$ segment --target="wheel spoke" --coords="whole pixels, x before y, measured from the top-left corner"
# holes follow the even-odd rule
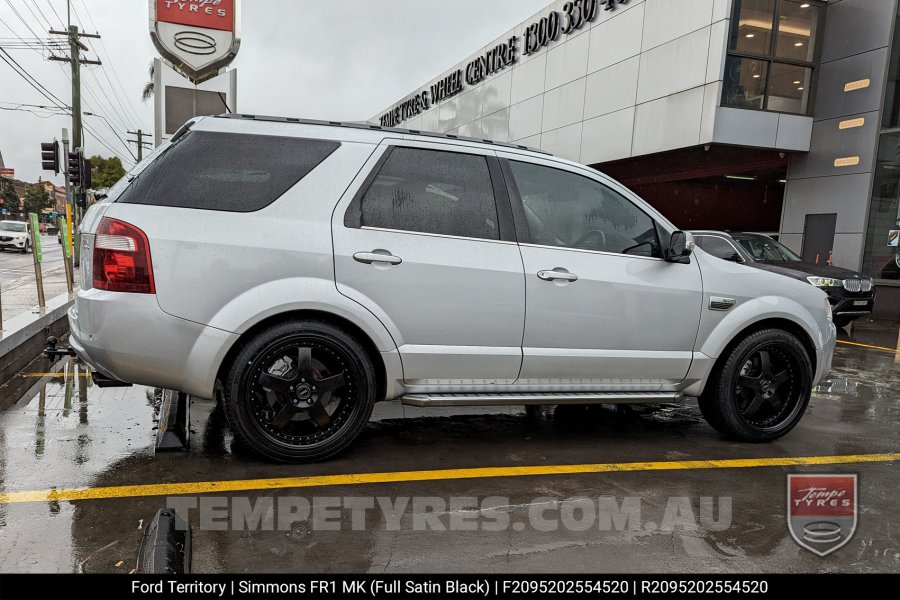
[[[307,347],[298,347],[297,365],[296,363],[298,376],[307,379],[307,380],[311,378],[312,369],[311,365],[312,361],[311,352],[311,348]]]
[[[790,378],[790,374],[788,370],[784,370],[784,371],[774,376],[773,380],[776,386],[779,386],[784,383]]]
[[[307,413],[320,429],[326,427],[330,424],[331,419],[321,401],[317,401],[308,408]]]
[[[321,395],[327,392],[331,392],[336,389],[344,385],[345,381],[343,373],[339,373],[336,375],[319,380],[315,382],[317,390]]]
[[[760,361],[760,365],[761,371],[760,376],[765,377],[771,375],[771,365],[769,353],[767,350],[761,350],[759,353]]]
[[[271,425],[277,429],[283,429],[291,420],[297,412],[296,408],[290,403],[292,402],[286,400],[280,410],[272,420]]]
[[[755,394],[759,394],[760,390],[760,382],[758,378],[749,377],[749,376],[742,375],[738,377],[738,385],[751,391],[755,393]]]
[[[749,417],[753,415],[758,411],[765,401],[763,395],[757,392],[752,399],[745,408],[740,411],[742,415]]]
[[[282,395],[286,396],[290,394],[289,385],[290,387],[290,381],[279,376],[268,373],[264,373],[259,377],[258,384],[262,387]]]

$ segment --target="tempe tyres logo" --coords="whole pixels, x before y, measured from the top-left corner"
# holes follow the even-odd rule
[[[856,529],[857,523],[857,475],[821,475],[789,474],[787,483],[788,525],[791,535],[799,545],[820,556],[826,556],[848,543]]]

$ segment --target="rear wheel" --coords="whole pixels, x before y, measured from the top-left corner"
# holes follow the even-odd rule
[[[711,426],[730,437],[749,442],[764,442],[774,440],[788,433],[801,419],[809,402],[812,382],[812,363],[802,343],[791,333],[777,329],[766,329],[749,335],[730,351],[717,373],[713,375],[700,399],[701,411]]]
[[[315,321],[291,321],[272,326],[253,337],[239,353],[230,369],[224,388],[223,405],[231,428],[242,442],[266,458],[286,462],[311,462],[331,457],[348,447],[366,425],[373,409],[377,389],[374,365],[362,345],[344,330],[327,323]]]

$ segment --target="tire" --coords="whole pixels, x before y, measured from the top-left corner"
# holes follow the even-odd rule
[[[223,407],[230,426],[237,439],[263,457],[274,461],[299,463],[320,461],[342,452],[356,439],[368,422],[376,399],[377,379],[372,361],[362,344],[343,329],[325,322],[295,320],[274,325],[258,333],[242,347],[229,369],[223,388]]]
[[[29,245],[26,243],[24,247],[22,248],[21,253],[23,254],[27,254],[29,250]]]
[[[845,327],[849,325],[853,321],[858,317],[838,316],[834,316],[833,321],[836,327],[840,329]]]
[[[742,441],[755,443],[772,441],[783,436],[793,429],[803,416],[810,400],[813,374],[812,364],[804,346],[796,336],[781,329],[766,329],[748,335],[730,350],[711,377],[699,401],[702,414],[711,426],[728,437]]]

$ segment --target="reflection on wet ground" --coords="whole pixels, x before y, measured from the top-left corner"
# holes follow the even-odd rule
[[[369,514],[363,530],[322,531],[298,521],[286,531],[216,531],[194,527],[194,568],[198,571],[451,571],[900,571],[900,533],[894,525],[900,506],[896,493],[900,464],[887,462],[813,467],[663,471],[429,481],[223,494],[228,498],[345,497],[503,497],[512,526],[500,531],[417,531],[410,510],[394,528],[378,513]],[[768,445],[746,445],[722,439],[703,421],[693,399],[675,407],[548,407],[530,414],[518,407],[474,410],[404,408],[392,402],[379,405],[372,423],[350,452],[326,463],[301,466],[268,464],[233,442],[221,411],[211,401],[192,404],[192,449],[188,452],[153,455],[161,391],[143,387],[97,389],[78,362],[38,360],[0,392],[0,492],[44,489],[453,468],[863,454],[900,452],[900,365],[896,325],[865,321],[840,335],[844,341],[878,347],[839,345],[830,377],[816,388],[807,416],[791,435]],[[167,502],[163,496],[0,505],[0,571],[128,571],[133,567],[142,526]],[[800,548],[789,536],[785,518],[785,476],[785,472],[859,473],[860,525],[851,543],[822,559]],[[731,498],[731,524],[722,531],[684,524],[670,531],[643,526],[636,530],[538,530],[527,519],[536,502],[575,497],[640,498],[642,520],[660,522],[673,498],[687,497],[696,509],[702,497]]]

